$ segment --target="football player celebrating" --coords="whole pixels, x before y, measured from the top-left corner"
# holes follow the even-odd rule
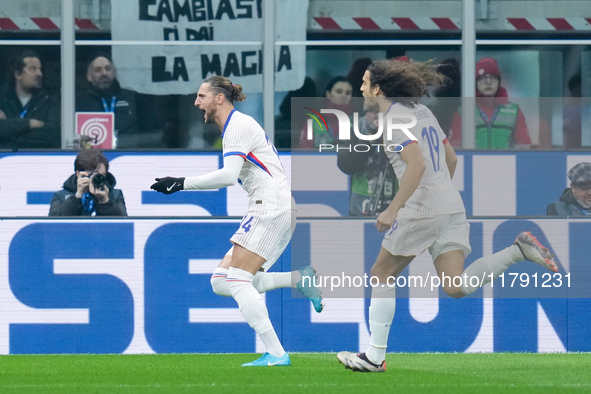
[[[469,240],[469,228],[462,199],[452,180],[458,159],[432,112],[418,101],[430,87],[439,84],[443,78],[426,62],[380,60],[372,63],[363,76],[361,89],[367,109],[379,111],[399,125],[399,119],[405,119],[413,138],[402,130],[394,129],[390,135],[384,132],[384,145],[396,144],[405,147],[400,152],[387,150],[387,156],[400,182],[399,190],[386,210],[378,216],[376,226],[380,232],[387,231],[377,258],[371,270],[371,275],[379,277],[380,285],[373,287],[369,310],[370,339],[368,348],[363,353],[339,352],[337,358],[349,370],[367,372],[383,372],[386,368],[385,359],[387,343],[396,305],[395,288],[387,278],[396,278],[414,258],[428,249],[445,292],[456,299],[472,293],[501,274],[513,264],[525,260],[535,262],[554,272],[559,271],[553,256],[530,232],[523,232],[517,236],[514,244],[492,255],[477,259],[464,270],[464,259],[471,251]],[[444,280],[444,277],[470,277],[479,277],[477,286],[470,280],[457,281]]]
[[[260,125],[251,117],[234,109],[234,102],[241,102],[246,98],[240,85],[235,85],[226,77],[214,76],[203,82],[198,91],[195,103],[203,112],[205,123],[216,123],[220,129],[223,143],[223,168],[204,175],[182,178],[167,177],[158,179],[150,188],[168,195],[181,190],[217,189],[233,185],[238,181],[247,193],[249,200],[248,211],[242,220],[237,232],[230,238],[233,245],[211,277],[211,284],[215,293],[224,296],[232,296],[236,301],[245,320],[256,331],[267,350],[259,359],[242,366],[290,366],[290,359],[279,340],[269,318],[268,311],[259,294],[268,290],[284,287],[296,287],[311,300],[317,313],[323,309],[321,294],[315,284],[315,272],[312,267],[304,267],[297,271],[284,273],[269,273],[265,272],[275,263],[289,243],[296,221],[296,209],[285,173],[276,150]]]

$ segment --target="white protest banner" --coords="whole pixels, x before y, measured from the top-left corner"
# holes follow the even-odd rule
[[[203,80],[214,75],[222,75],[243,86],[245,93],[262,92],[262,45],[202,45],[114,45],[112,49],[113,60],[117,69],[118,79],[123,87],[145,94],[194,94]],[[113,0],[111,4],[112,14],[112,39],[119,41],[160,41],[164,43],[173,41],[244,42],[261,42],[263,29],[263,0]],[[305,77],[305,46],[283,45],[275,47],[275,90],[280,91],[294,90],[301,86]],[[308,0],[275,0],[275,36],[278,41],[305,40]]]

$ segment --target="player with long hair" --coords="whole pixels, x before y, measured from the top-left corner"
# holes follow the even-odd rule
[[[378,216],[376,226],[380,232],[387,231],[377,258],[371,270],[371,275],[379,278],[380,286],[373,287],[369,311],[370,340],[368,349],[360,353],[338,352],[338,360],[349,370],[367,372],[382,372],[386,370],[385,356],[390,328],[394,315],[396,303],[394,286],[388,286],[388,278],[397,277],[412,260],[426,250],[431,254],[444,291],[456,299],[472,293],[504,272],[510,265],[527,259],[555,272],[558,268],[553,255],[528,232],[523,232],[517,236],[514,244],[492,255],[477,259],[464,270],[464,259],[471,251],[469,240],[469,228],[462,199],[452,180],[458,158],[430,109],[418,102],[428,89],[441,83],[443,76],[437,73],[429,62],[383,60],[373,62],[365,72],[361,89],[367,108],[381,112],[395,124],[407,123],[414,139],[401,130],[393,130],[390,137],[384,132],[384,145],[398,144],[404,147],[401,152],[385,151],[400,183],[400,187],[389,207]],[[444,277],[457,277],[465,274],[469,277],[484,278],[474,287],[471,281],[462,281],[460,285],[456,281],[444,280]]]

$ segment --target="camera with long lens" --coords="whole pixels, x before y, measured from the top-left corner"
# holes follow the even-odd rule
[[[105,185],[106,187],[107,181],[107,176],[99,173],[94,173],[90,175],[90,179],[93,185],[96,189],[102,190]]]

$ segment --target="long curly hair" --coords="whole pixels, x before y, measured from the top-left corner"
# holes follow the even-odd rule
[[[370,82],[371,86],[378,85],[386,97],[390,98],[394,98],[399,102],[407,106],[412,107],[417,104],[421,97],[429,94],[429,87],[438,87],[444,82],[445,76],[436,72],[436,67],[431,59],[422,63],[409,59],[404,61],[392,59],[393,60],[382,60],[374,61],[367,69],[370,73]]]

